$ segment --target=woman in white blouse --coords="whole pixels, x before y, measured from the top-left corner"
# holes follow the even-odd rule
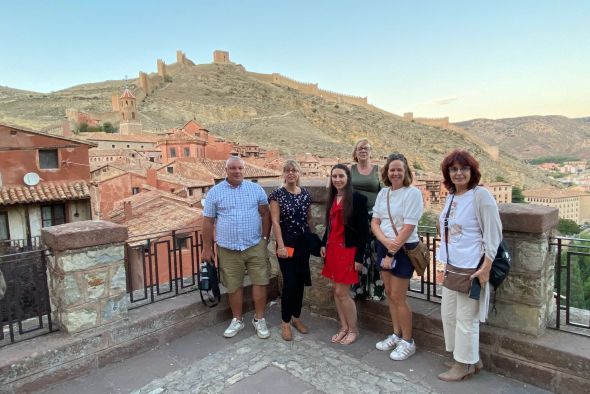
[[[442,293],[441,312],[446,350],[453,353],[453,362],[446,364],[451,368],[438,376],[442,381],[459,381],[470,377],[479,371],[483,366],[479,356],[479,323],[486,320],[489,301],[489,277],[492,264],[502,237],[502,228],[496,202],[490,193],[482,187],[478,187],[481,176],[478,162],[465,150],[454,150],[440,163],[445,186],[449,191],[445,206],[441,212],[439,225],[441,241],[437,259],[445,264],[445,280]],[[451,279],[453,275],[467,279],[467,292]],[[479,293],[472,291],[481,287]]]
[[[381,176],[383,183],[386,187],[380,191],[376,199],[371,224],[371,228],[378,242],[376,243],[377,261],[381,268],[381,277],[384,282],[393,329],[393,333],[375,345],[378,350],[391,351],[390,359],[400,361],[406,359],[415,353],[416,347],[412,335],[412,312],[406,298],[406,294],[414,269],[403,247],[413,250],[418,244],[417,226],[423,212],[423,201],[421,192],[411,185],[413,178],[406,158],[400,154],[391,154],[383,167]]]

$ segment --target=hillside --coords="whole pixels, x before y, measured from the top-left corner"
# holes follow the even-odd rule
[[[493,120],[487,119],[478,119],[462,122],[455,124],[485,142],[491,144],[499,145],[501,150],[523,159],[530,159],[542,156],[568,155],[590,160],[590,117],[574,119],[559,116],[529,116],[524,117]]]
[[[376,155],[381,156],[394,151],[405,153],[412,164],[418,164],[423,170],[438,173],[440,162],[445,153],[455,148],[464,148],[475,154],[481,163],[485,181],[489,181],[501,176],[517,184],[536,186],[547,182],[544,175],[509,155],[503,153],[499,162],[493,161],[474,139],[461,132],[439,129],[401,120],[399,116],[377,109],[327,101],[319,97],[305,94],[290,88],[261,81],[238,66],[206,64],[177,68],[171,76],[172,82],[164,83],[143,101],[138,104],[144,129],[156,132],[181,125],[194,117],[214,134],[239,142],[253,142],[269,149],[278,149],[285,155],[308,152],[320,155],[349,158],[352,145],[357,138],[366,137],[373,141]],[[123,90],[125,81],[107,81],[76,86],[47,94],[32,93],[3,88],[0,92],[0,120],[38,129],[50,126],[63,119],[65,108],[73,108],[98,114],[110,111],[111,92]],[[135,85],[129,84],[129,89],[137,89]]]

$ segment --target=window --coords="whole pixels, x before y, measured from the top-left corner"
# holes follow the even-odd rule
[[[39,152],[39,167],[42,169],[55,169],[59,168],[58,157],[58,153],[57,149],[41,149],[37,152]]]
[[[48,227],[66,223],[65,212],[65,204],[56,204],[54,205],[47,205],[41,206],[42,222],[42,227]]]
[[[172,147],[171,149],[170,147],[170,157],[176,157],[176,148]]]
[[[167,171],[169,174],[173,174],[174,170],[174,168],[172,167],[167,167]]]
[[[154,160],[155,162],[154,157],[150,157],[149,160],[150,162],[154,162]]]
[[[7,212],[0,212],[0,240],[5,240],[10,239],[9,225],[8,220],[8,216]]]
[[[140,193],[140,191],[139,187],[132,187],[132,194],[134,195]]]
[[[183,152],[184,150],[183,154],[184,152],[184,157],[189,157],[190,155],[190,148],[186,147],[184,147]]]
[[[177,250],[184,249],[188,248],[189,240],[190,236],[176,236],[175,241],[175,247]]]
[[[112,148],[116,148],[115,147],[114,143],[112,146],[111,144]]]

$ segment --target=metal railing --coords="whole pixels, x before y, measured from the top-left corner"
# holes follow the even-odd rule
[[[418,233],[422,242],[426,244],[431,252],[430,257],[430,261],[422,277],[415,277],[410,280],[409,295],[417,298],[421,298],[435,302],[440,302],[442,295],[442,282],[437,281],[440,279],[438,273],[442,271],[442,265],[440,266],[441,270],[438,269],[436,261],[436,250],[440,241],[440,237],[437,236],[435,227],[419,226]]]
[[[550,240],[550,246],[556,254],[555,269],[555,280],[554,289],[555,303],[554,328],[590,336],[590,239],[563,237],[555,237]]]
[[[6,345],[48,333],[56,330],[52,323],[49,294],[47,284],[46,262],[45,258],[46,250],[39,250],[10,254],[0,255],[0,267],[7,285],[6,293],[0,301],[0,346]]]
[[[40,236],[35,236],[28,239],[9,239],[0,241],[0,255],[12,254],[30,251],[40,250],[44,248]]]
[[[127,271],[127,290],[129,294],[131,308],[137,307],[182,294],[198,290],[197,282],[202,242],[200,233],[194,229],[180,229],[165,233],[149,234],[141,236],[135,236],[127,242],[125,260]]]

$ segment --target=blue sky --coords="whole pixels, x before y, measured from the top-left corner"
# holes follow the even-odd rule
[[[138,71],[155,72],[157,57],[168,63],[174,62],[177,48],[198,64],[211,62],[213,49],[229,50],[231,60],[257,72],[277,72],[301,81],[318,83],[322,88],[359,96],[368,96],[370,103],[397,114],[409,111],[420,117],[450,116],[452,122],[479,117],[496,118],[554,114],[572,117],[590,116],[590,1],[511,0],[481,1],[319,1],[208,1],[73,1],[23,1],[0,4],[3,20],[0,26],[0,85],[33,91],[48,92],[83,83],[137,77]]]

